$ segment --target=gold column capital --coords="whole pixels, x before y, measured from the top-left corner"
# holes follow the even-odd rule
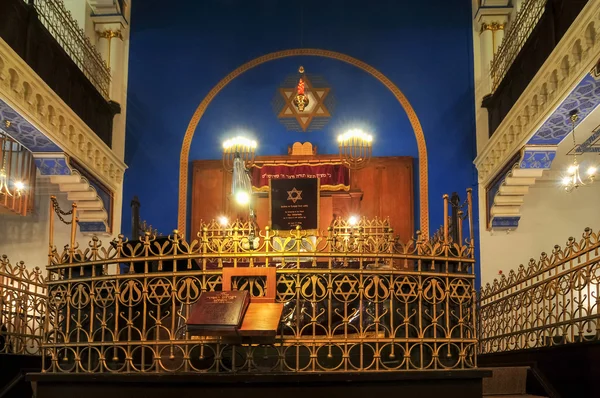
[[[497,22],[493,22],[489,23],[483,22],[481,26],[480,34],[484,32],[485,31],[492,31],[492,32],[500,30],[504,30],[506,26],[506,22],[501,23]]]
[[[114,31],[110,29],[98,33],[101,38],[111,39],[114,38],[123,39],[121,31],[119,30]]]

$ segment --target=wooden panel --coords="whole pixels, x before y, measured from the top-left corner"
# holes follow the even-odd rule
[[[283,310],[283,303],[259,303],[251,302],[247,310],[240,328],[238,331],[239,335],[245,337],[264,337],[268,336],[272,337],[276,336]]]
[[[228,190],[225,188],[230,184],[231,176],[223,170],[222,161],[208,160],[204,161],[194,161],[193,165],[192,198],[192,211],[191,234],[193,239],[199,230],[201,221],[208,222],[224,214],[228,216]]]
[[[385,162],[381,171],[381,195],[379,196],[380,204],[380,215],[384,216],[389,216],[391,225],[404,243],[414,235],[414,231],[413,175],[412,168],[412,159],[408,158],[392,158],[390,162]]]
[[[346,218],[352,215],[364,216],[368,218],[382,218],[389,217],[390,223],[402,241],[408,241],[414,233],[413,172],[413,159],[409,157],[383,157],[373,159],[365,169],[351,171],[351,192],[322,192],[320,200],[320,230],[325,231],[334,217]],[[209,221],[221,215],[226,215],[231,219],[248,217],[246,213],[232,204],[229,199],[231,180],[231,174],[223,172],[221,160],[210,160],[193,162],[192,218],[192,236],[196,236],[201,220]],[[261,229],[270,224],[268,195],[256,195],[256,211],[258,224]],[[273,160],[284,162],[292,157],[273,156]],[[320,159],[325,160],[324,155],[314,156],[312,160]]]
[[[276,268],[272,267],[234,268],[224,267],[222,277],[222,287],[223,291],[231,291],[232,278],[237,276],[246,277],[251,277],[262,276],[266,277],[265,296],[261,297],[252,297],[250,301],[255,302],[270,303],[275,302],[277,281],[276,280]]]
[[[412,237],[414,232],[413,173],[411,157],[382,157],[373,159],[366,168],[351,172],[351,186],[353,190],[362,191],[364,196],[360,205],[359,215],[369,218],[378,217],[382,218],[389,217],[391,225],[402,241],[406,241]]]

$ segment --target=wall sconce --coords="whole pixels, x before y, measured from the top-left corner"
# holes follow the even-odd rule
[[[354,129],[338,136],[338,141],[341,161],[351,169],[360,169],[366,166],[371,159],[372,149],[372,136],[363,132],[362,130]]]
[[[255,151],[257,146],[257,142],[243,137],[236,137],[223,142],[223,166],[226,171],[233,172],[234,160],[236,153],[247,168],[251,167],[254,162]]]

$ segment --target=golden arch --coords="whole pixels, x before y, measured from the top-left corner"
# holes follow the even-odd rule
[[[201,102],[195,112],[188,125],[183,142],[180,156],[179,187],[178,228],[182,232],[186,231],[188,169],[189,165],[189,154],[192,140],[199,121],[214,98],[228,83],[246,71],[269,61],[294,56],[318,56],[342,61],[357,67],[370,74],[386,86],[396,98],[405,111],[408,117],[416,138],[419,158],[420,225],[423,236],[428,237],[428,167],[427,152],[424,134],[417,115],[407,99],[397,86],[389,79],[375,68],[360,60],[344,54],[332,51],[306,48],[278,51],[258,57],[242,65],[227,75],[215,86],[211,90]]]

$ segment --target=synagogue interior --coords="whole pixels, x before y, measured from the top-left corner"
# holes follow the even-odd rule
[[[418,397],[576,398],[600,396],[596,382],[600,374],[600,85],[600,0],[433,0],[426,5],[415,1],[303,0],[213,0],[170,2],[155,0],[1,0],[0,9],[0,397],[163,397],[169,393],[181,397],[361,397],[378,394]]]

